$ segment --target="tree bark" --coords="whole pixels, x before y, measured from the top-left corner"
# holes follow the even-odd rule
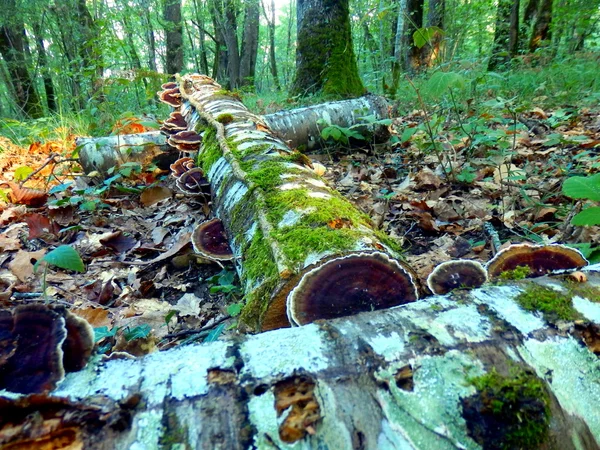
[[[422,64],[427,67],[431,67],[440,59],[442,48],[443,36],[439,34],[435,34],[432,38],[422,49],[422,57],[421,55]],[[428,11],[426,26],[428,27],[437,27],[443,30],[444,28],[445,0],[429,0]]]
[[[169,74],[175,74],[183,71],[183,34],[181,10],[181,0],[165,0],[164,12],[163,17],[165,21],[166,49],[166,72]]]
[[[518,48],[518,34],[519,0],[500,0],[498,4],[496,22],[496,26],[494,34],[494,43],[492,49],[492,54],[488,63],[488,70],[494,70],[501,66],[506,65],[515,54]]]
[[[32,118],[39,118],[43,116],[43,110],[40,99],[36,90],[35,85],[28,71],[25,57],[23,40],[24,28],[23,23],[16,20],[16,4],[12,1],[6,6],[6,11],[13,11],[13,14],[7,17],[0,29],[0,52],[6,64],[15,97],[15,102],[25,115]]]
[[[552,7],[553,0],[540,0],[540,2],[534,24],[529,45],[529,50],[532,54],[541,46],[543,41],[548,41],[551,37]]]
[[[575,304],[584,316],[586,325],[556,328],[537,315],[521,309],[515,300],[523,286],[491,286],[460,294],[460,301],[453,295],[432,297],[396,308],[256,335],[237,336],[225,341],[182,346],[134,360],[122,359],[91,364],[82,371],[70,373],[52,394],[52,398],[67,397],[74,403],[113,405],[106,415],[128,412],[132,419],[117,426],[75,426],[83,448],[124,450],[136,448],[257,449],[404,449],[408,450],[500,448],[506,441],[500,431],[508,421],[524,424],[535,402],[547,406],[548,421],[537,421],[537,427],[521,429],[526,440],[530,431],[542,427],[537,441],[513,441],[515,448],[599,449],[600,429],[598,358],[577,330],[588,327],[598,332],[598,304],[580,298]],[[478,399],[500,409],[513,393],[526,407],[500,416],[486,412],[497,421],[483,428],[485,415],[473,415],[469,407]],[[476,388],[476,380],[486,373],[514,382],[504,398]],[[11,410],[12,430],[23,429],[21,439],[28,439],[26,424],[49,419],[40,415],[26,417]],[[525,396],[533,383],[540,383],[545,393],[539,399]],[[599,284],[600,276],[590,273],[590,282]],[[557,284],[557,280],[541,279],[537,282]]]
[[[395,271],[391,281],[400,283],[401,264],[393,258],[398,248],[394,241],[374,229],[369,217],[358,211],[341,195],[328,187],[313,171],[306,167],[306,157],[292,150],[272,133],[261,118],[249,112],[241,102],[232,96],[223,94],[220,86],[207,77],[200,75],[189,75],[180,80],[181,95],[193,108],[184,107],[190,130],[204,127],[203,141],[198,160],[211,185],[213,194],[212,205],[214,214],[223,222],[245,295],[245,302],[240,319],[253,329],[270,329],[289,325],[288,318],[291,310],[285,306],[289,292],[296,288],[295,295],[303,305],[308,304],[318,309],[326,302],[344,301],[342,293],[353,283],[370,280],[369,268]],[[338,267],[337,273],[357,270],[331,288],[325,275],[333,267]],[[409,286],[406,292],[396,292],[389,301],[403,302],[417,295]],[[379,308],[381,303],[371,303],[371,291],[367,288],[360,292],[365,307]],[[335,291],[330,297],[323,292],[324,286]],[[373,266],[362,261],[376,259]]]
[[[140,0],[140,6],[142,10],[145,24],[145,35],[148,48],[148,53],[147,57],[149,69],[157,73],[156,58],[156,45],[154,33],[151,18],[149,4],[149,0]]]
[[[296,72],[294,84],[292,91],[300,96],[320,92],[338,97],[359,96],[365,91],[359,76],[353,46],[349,15],[349,0],[298,0],[297,7],[297,27],[298,33],[296,55]]]
[[[52,77],[50,73],[50,68],[48,64],[48,60],[43,40],[41,26],[36,20],[32,23],[35,39],[38,56],[38,60],[43,80],[47,103],[49,111],[54,112],[58,112],[57,104],[57,100],[54,88]]]
[[[241,48],[240,73],[240,82],[241,86],[245,86],[254,87],[254,82],[257,56],[259,32],[260,4],[260,0],[247,0],[245,3],[245,11],[243,35]]]
[[[361,117],[374,116],[376,120],[388,119],[388,105],[383,97],[369,95],[355,99],[327,103],[265,115],[261,117],[273,133],[293,148],[302,148],[309,151],[323,148],[326,144],[321,138],[320,130],[323,128],[316,122],[327,114],[332,124],[342,127],[350,127],[361,123]],[[97,169],[103,174],[112,167],[126,162],[152,159],[152,155],[143,157],[138,155],[154,148],[148,144],[159,145],[164,152],[168,150],[165,136],[157,131],[137,134],[95,138],[77,138],[77,145],[80,149],[79,159],[86,174]],[[355,129],[376,143],[386,142],[389,137],[389,128],[385,125],[366,125]]]
[[[423,10],[424,0],[406,0],[405,21],[403,37],[403,50],[402,67],[404,71],[413,74],[419,70],[422,64],[421,57],[421,50],[415,45],[413,36],[415,32],[423,26]]]
[[[275,38],[275,15],[276,9],[274,0],[271,0],[270,7],[268,11],[265,2],[262,3],[262,8],[265,19],[267,23],[269,42],[269,67],[273,80],[273,82],[277,91],[281,90],[278,74],[276,57]]]

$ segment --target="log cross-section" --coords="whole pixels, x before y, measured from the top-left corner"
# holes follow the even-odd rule
[[[253,328],[265,330],[289,325],[288,317],[296,324],[307,323],[318,318],[327,318],[345,315],[363,310],[378,309],[416,300],[418,294],[409,269],[397,259],[396,243],[374,228],[369,217],[332,189],[310,168],[310,160],[275,136],[261,118],[251,113],[234,94],[224,90],[210,78],[202,75],[186,75],[178,79],[183,103],[181,110],[189,125],[204,137],[197,161],[208,177],[213,191],[214,214],[221,219],[227,232],[246,299],[241,319]],[[291,302],[295,305],[293,315],[285,305]],[[305,273],[311,277],[303,279]]]

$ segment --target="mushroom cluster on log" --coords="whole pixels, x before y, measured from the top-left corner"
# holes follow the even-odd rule
[[[178,183],[196,170],[202,171],[210,183],[213,196],[213,213],[221,222],[229,241],[232,256],[241,280],[246,302],[241,315],[243,321],[253,328],[263,330],[311,322],[317,319],[337,317],[362,311],[388,307],[416,300],[418,293],[412,271],[397,258],[398,244],[374,228],[369,217],[324,183],[306,161],[306,157],[291,148],[271,130],[263,118],[250,112],[237,97],[206,76],[195,74],[178,78],[178,98],[182,103],[172,115],[181,114],[187,123],[187,131],[202,136],[196,168],[186,170],[182,163],[175,164],[172,170],[179,174]],[[161,97],[173,98],[175,88],[169,87],[167,94],[161,93]]]

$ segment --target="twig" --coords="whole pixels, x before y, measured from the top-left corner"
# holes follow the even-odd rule
[[[496,254],[501,245],[501,243],[498,232],[494,229],[493,224],[492,226],[490,222],[486,222],[485,224],[484,222],[484,229],[486,233],[490,236],[490,238],[492,246],[492,254]]]
[[[175,338],[189,335],[198,334],[212,329],[218,325],[222,323],[231,318],[231,316],[226,315],[228,316],[224,316],[210,325],[206,325],[198,329],[183,330],[178,332],[168,334],[164,336],[164,339]]]
[[[23,187],[24,183],[26,182],[38,173],[45,167],[52,162],[56,163],[57,162],[53,159],[60,155],[57,153],[51,153],[45,162],[36,170],[32,172],[28,175],[19,183],[19,188]]]

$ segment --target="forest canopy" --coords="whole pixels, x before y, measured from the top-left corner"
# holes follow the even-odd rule
[[[125,112],[158,114],[155,92],[170,74],[192,72],[206,73],[228,88],[256,94],[265,104],[289,94],[298,97],[322,93],[337,97],[356,96],[368,91],[402,99],[413,98],[405,77],[418,77],[438,71],[459,73],[474,84],[487,82],[496,95],[510,95],[510,90],[533,91],[544,81],[536,79],[520,80],[522,87],[495,73],[527,67],[553,64],[572,69],[565,59],[598,49],[600,0],[396,0],[288,0],[62,0],[49,3],[36,0],[2,0],[3,11],[12,11],[0,17],[0,117],[20,120],[75,113],[86,118],[85,127],[93,134],[100,134]],[[594,76],[584,69],[564,77]]]

